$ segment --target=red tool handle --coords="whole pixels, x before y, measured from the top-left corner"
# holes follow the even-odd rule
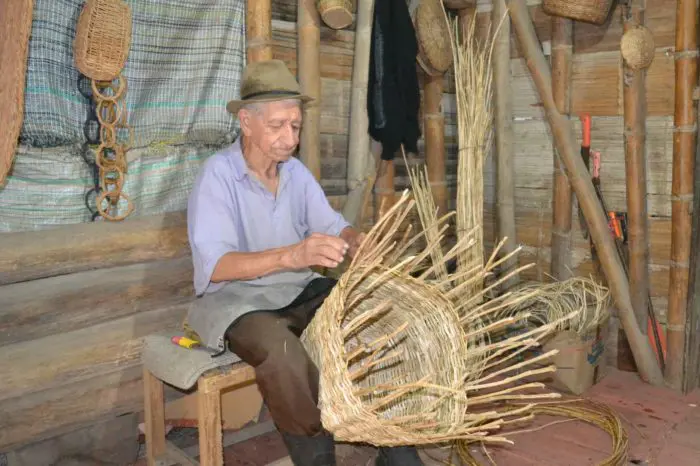
[[[600,176],[600,168],[601,160],[600,151],[593,151],[591,152],[593,163],[593,172],[592,177],[597,180]]]
[[[591,116],[588,114],[583,114],[581,117],[583,142],[582,143],[582,147],[590,147],[591,143]]]

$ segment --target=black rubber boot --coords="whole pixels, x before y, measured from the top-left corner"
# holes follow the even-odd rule
[[[424,466],[424,464],[420,458],[415,447],[403,446],[388,448],[389,447],[380,448],[378,454],[376,461],[376,466]]]
[[[336,466],[335,449],[335,443],[333,438],[330,434],[323,432],[312,437],[299,435],[294,435],[282,432],[281,433],[285,444],[288,450],[294,466]]]

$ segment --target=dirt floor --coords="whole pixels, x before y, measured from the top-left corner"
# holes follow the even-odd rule
[[[700,390],[684,396],[667,389],[652,387],[642,382],[635,373],[611,371],[602,381],[586,393],[583,397],[607,404],[620,417],[629,437],[630,451],[628,464],[648,466],[700,466]],[[545,426],[538,430],[513,436],[514,445],[506,447],[488,447],[489,456],[499,466],[577,466],[594,465],[607,458],[611,450],[611,440],[606,432],[580,421],[570,421],[547,425],[563,419],[539,415],[537,421],[526,428]],[[273,430],[225,448],[225,466],[293,466],[279,435]],[[338,466],[364,466],[374,464],[375,450],[369,447],[337,445]],[[427,466],[444,465],[445,449],[421,449],[421,454]],[[480,448],[475,446],[472,453],[485,466],[491,464]],[[146,465],[142,459],[137,466]]]

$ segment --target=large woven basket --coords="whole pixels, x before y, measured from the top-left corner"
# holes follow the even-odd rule
[[[607,19],[614,0],[543,0],[542,7],[547,14],[595,24],[603,24]]]
[[[125,65],[130,47],[132,28],[132,20],[130,7],[122,0],[88,0],[80,14],[76,28],[76,35],[74,43],[74,57],[76,66],[80,72],[89,78],[99,81],[111,81],[117,77]]]
[[[320,17],[326,25],[334,29],[342,29],[346,28],[352,24],[353,16],[352,18],[353,5],[351,0],[316,0],[317,7]]]
[[[432,443],[450,435],[450,429],[463,424],[467,406],[466,392],[460,389],[467,373],[466,340],[456,312],[450,302],[427,284],[408,276],[377,269],[356,281],[360,272],[346,273],[324,303],[303,336],[304,345],[321,372],[319,403],[324,427],[332,433],[336,440],[384,445]],[[372,283],[379,278],[378,286]]]
[[[449,25],[440,0],[420,0],[420,4],[412,13],[414,26],[418,44],[418,52],[417,61],[421,67],[428,75],[439,76],[447,72],[453,62],[453,55],[451,46]]]

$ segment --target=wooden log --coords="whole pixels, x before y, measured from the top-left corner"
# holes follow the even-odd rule
[[[625,149],[629,258],[629,277],[631,300],[640,329],[643,334],[647,333],[649,281],[648,274],[648,227],[646,160],[646,105],[645,70],[633,70],[625,64],[623,68],[623,86],[625,130],[624,135]],[[625,32],[645,23],[644,0],[635,0],[621,10]]]
[[[317,180],[321,179],[320,125],[321,93],[320,58],[320,19],[315,0],[299,0],[298,4],[297,27],[298,40],[297,51],[298,66],[297,71],[301,92],[314,99],[304,105],[303,116],[303,123],[300,138],[300,150],[301,160],[316,178]]]
[[[0,310],[0,347],[33,340],[95,325],[149,311],[155,308],[191,301],[194,296],[192,280],[192,264],[189,256],[178,259],[136,264],[127,266],[96,270],[1,286],[2,306]]]
[[[448,210],[445,164],[445,118],[442,110],[443,84],[443,77],[424,75],[423,102],[423,118],[425,149],[425,158],[428,174],[428,179],[438,212],[438,217],[444,215]]]
[[[510,39],[511,33],[510,20],[507,16],[507,9],[505,0],[494,0],[492,14],[492,24],[499,29],[495,32],[492,63],[493,69],[493,79],[495,147],[497,166],[497,207],[498,235],[500,239],[507,238],[502,250],[501,256],[507,255],[513,252],[517,246],[517,241],[515,221],[514,143],[511,76],[510,61]],[[502,265],[500,274],[505,275],[512,271],[517,265],[517,256],[513,256]],[[519,283],[519,278],[517,274],[503,282],[502,289],[509,289]]]
[[[71,225],[41,231],[0,234],[0,285],[96,269],[185,256],[190,253],[187,235],[186,215],[183,211],[146,217],[131,217],[119,223],[102,222]]]
[[[246,5],[246,39],[247,63],[251,63],[273,59],[272,46],[271,0],[247,0]]]
[[[553,210],[551,239],[552,243],[551,273],[553,277],[559,280],[566,280],[572,276],[571,263],[571,243],[572,209],[573,199],[571,186],[567,177],[565,169],[562,165],[559,154],[555,150],[553,160],[554,169],[553,184]],[[571,111],[571,84],[573,61],[573,50],[572,46],[573,30],[573,21],[567,18],[557,17],[552,17],[552,92],[557,109],[562,115],[569,116]]]
[[[601,207],[583,161],[576,151],[576,140],[568,120],[557,111],[552,95],[551,74],[526,7],[524,0],[511,0],[509,6],[512,22],[530,70],[542,100],[558,151],[567,170],[569,179],[582,207],[593,241],[600,254],[603,269],[619,311],[620,319],[630,342],[641,377],[646,381],[654,385],[663,385],[663,376],[648,341],[641,332],[635,318],[630,298],[625,272],[616,251],[613,239],[609,232],[606,216]]]
[[[372,29],[374,14],[374,0],[368,0],[357,3],[357,16],[352,80],[348,160],[348,199],[343,209],[343,215],[348,222],[355,225],[361,216],[367,195],[371,195],[371,189],[366,186],[376,175],[376,164],[370,148],[369,123],[367,104],[368,82],[371,47]]]
[[[3,376],[0,386],[0,401],[28,395],[44,390],[54,389],[66,385],[139,365],[143,337],[152,333],[181,327],[189,305],[184,303],[160,308],[105,322],[89,327],[4,346],[0,366]]]
[[[697,110],[693,100],[693,92],[698,84],[698,48],[697,37],[698,7],[695,0],[678,0],[676,17],[675,96],[673,155],[672,204],[672,222],[673,220],[667,338],[667,358],[665,376],[668,385],[678,390],[682,387],[685,350],[687,311],[687,299],[689,280],[689,267],[692,212],[694,163],[697,138]]]

